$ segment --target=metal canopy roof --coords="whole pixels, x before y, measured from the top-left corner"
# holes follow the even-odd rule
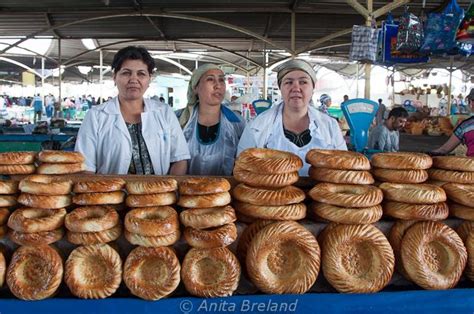
[[[40,0],[33,1],[3,0],[0,4],[0,44],[5,37],[23,37],[20,42],[30,38],[49,36],[61,40],[61,64],[68,66],[66,74],[70,79],[89,79],[72,68],[76,65],[98,65],[100,48],[103,52],[104,64],[109,66],[116,50],[131,44],[144,46],[161,54],[166,52],[191,53],[197,55],[200,62],[212,62],[229,65],[239,72],[253,74],[265,64],[264,51],[269,52],[269,65],[292,55],[306,53],[347,58],[351,39],[351,29],[354,24],[364,24],[367,18],[362,15],[368,2],[373,4],[373,15],[379,20],[384,19],[385,10],[381,12],[388,5],[399,6],[391,12],[396,16],[402,15],[404,3],[408,3],[411,12],[419,13],[422,7],[423,0],[364,1],[350,0],[290,0],[286,1],[268,0],[229,0],[199,1],[183,0],[161,1],[139,0]],[[12,58],[30,67],[39,68],[33,57],[21,57],[12,55],[9,50],[12,46],[0,48],[0,57]],[[59,65],[58,40],[54,41],[46,55],[46,68],[55,68]],[[167,62],[157,59],[158,71],[163,72],[177,72],[182,70]],[[0,71],[16,75],[20,70],[16,65],[0,62]],[[98,49],[88,51],[81,42],[81,38],[93,38]],[[192,71],[195,61],[188,55],[176,61]],[[438,8],[445,0],[426,1],[426,12]],[[468,7],[470,0],[456,0],[464,8]],[[465,68],[470,69],[471,65],[468,60]]]

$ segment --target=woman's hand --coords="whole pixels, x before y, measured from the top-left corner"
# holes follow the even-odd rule
[[[187,160],[182,160],[171,164],[170,170],[169,171],[169,175],[185,175],[187,171]]]

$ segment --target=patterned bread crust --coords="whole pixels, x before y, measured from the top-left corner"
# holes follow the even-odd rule
[[[31,175],[20,181],[19,186],[19,190],[25,193],[40,195],[67,195],[71,192],[72,188],[72,180],[66,180],[45,175]]]
[[[154,207],[136,208],[128,212],[125,217],[125,227],[129,232],[149,236],[161,236],[169,234],[179,229],[179,222],[178,215],[175,209],[169,206],[162,206],[160,207]]]
[[[235,222],[236,220],[236,215],[234,209],[230,206],[226,206],[222,207],[209,208],[195,209],[191,209],[183,210],[180,214],[180,220],[183,225],[187,227],[191,227],[197,229],[204,229],[216,227]]]
[[[234,206],[237,211],[247,216],[252,217],[259,219],[278,220],[300,220],[306,217],[306,211],[307,209],[305,204],[301,203],[286,205],[274,206],[256,205],[235,201]]]
[[[154,248],[138,247],[129,253],[124,265],[123,279],[126,285],[132,294],[146,300],[158,300],[169,295],[177,288],[180,281],[180,272],[181,268],[177,257],[173,250],[167,247]]]
[[[256,234],[266,226],[277,221],[269,220],[256,220],[256,221],[248,225],[244,230],[240,236],[237,245],[237,256],[242,264],[245,265],[246,261],[247,251],[252,239],[254,238]],[[247,269],[244,267],[245,271]]]
[[[38,160],[44,163],[67,163],[65,164],[74,163],[81,163],[85,161],[85,157],[79,152],[73,151],[69,151],[47,150],[43,150],[38,153]]]
[[[214,194],[218,193],[227,192],[230,190],[231,186],[228,180],[224,178],[202,177],[191,177],[185,179],[179,183],[179,193],[182,195],[199,195]]]
[[[421,183],[425,182],[428,178],[428,174],[426,170],[399,170],[393,169],[373,168],[371,171],[373,176],[379,181],[383,182],[402,183]]]
[[[73,250],[66,261],[65,270],[65,283],[73,294],[79,298],[88,299],[100,299],[105,298],[113,294],[119,286],[122,278],[122,262],[118,253],[113,248],[106,244],[96,244],[98,245],[81,246]]]
[[[381,190],[375,186],[365,185],[350,185],[344,184],[320,183],[310,190],[308,194],[313,200],[328,204],[344,207],[369,207],[377,205],[381,203],[383,198],[383,194]]]
[[[54,209],[65,208],[71,204],[71,195],[38,195],[27,193],[21,193],[17,199],[18,203],[22,204],[28,207],[48,209]]]
[[[145,207],[166,206],[175,204],[177,199],[176,192],[163,192],[165,193],[147,194],[129,194],[126,199],[126,205],[129,207]]]
[[[449,215],[449,210],[448,206],[446,202],[442,202],[433,204],[410,204],[398,202],[390,201],[385,201],[382,205],[385,214],[394,218],[406,220],[442,220],[446,219]]]
[[[269,174],[277,174],[293,172],[297,171],[303,167],[303,162],[297,155],[289,152],[271,149],[261,148],[250,148],[243,151],[236,160],[235,164],[241,168],[245,169],[254,173]]]
[[[429,155],[421,153],[395,152],[391,152],[389,153],[377,153],[373,155],[370,162],[371,162],[372,167],[391,169],[409,170],[413,170],[418,169],[418,170],[431,168],[432,164],[432,159]]]
[[[0,193],[1,195],[10,194],[15,194],[18,190],[18,183],[17,181],[9,180],[0,180]]]
[[[181,274],[182,280],[187,291],[194,296],[205,297],[223,297],[232,295],[238,286],[241,272],[241,267],[236,257],[228,248],[221,248],[211,249],[200,249],[194,248],[188,251],[182,263]]]
[[[178,241],[181,235],[180,229],[174,232],[163,236],[145,236],[129,232],[125,229],[124,234],[126,239],[132,244],[147,247],[157,247],[168,246],[172,245]]]
[[[35,233],[26,233],[10,230],[8,233],[10,240],[19,245],[30,246],[41,246],[51,244],[58,241],[62,239],[64,235],[64,228],[60,228],[55,230]]]
[[[19,208],[12,212],[8,220],[8,226],[13,230],[25,233],[35,233],[55,230],[63,226],[66,213],[65,208],[57,209],[24,208]]]
[[[313,149],[307,152],[306,161],[312,165],[313,167],[320,168],[338,169],[345,170],[370,170],[371,167],[368,158],[364,155],[360,153],[356,152],[340,150],[333,150]]]
[[[385,287],[389,282],[393,274],[395,263],[394,255],[391,247],[388,241],[381,231],[372,225],[338,225],[328,231],[324,238],[324,244],[322,247],[322,267],[325,277],[336,290],[347,293],[371,293],[379,291]]]
[[[178,188],[178,184],[176,180],[171,178],[158,178],[151,181],[130,181],[126,183],[126,189],[129,194],[152,194],[172,192],[176,191]]]
[[[307,292],[315,282],[319,271],[320,263],[320,251],[318,243],[313,235],[301,225],[295,222],[289,221],[283,221],[270,224],[266,226],[255,235],[251,241],[247,254],[246,261],[247,271],[251,280],[262,292],[276,294],[301,294]]]
[[[269,205],[273,206],[286,205],[293,204],[301,202],[305,199],[305,193],[300,189],[296,187],[292,186],[287,186],[283,188],[275,189],[268,189],[251,187],[245,184],[241,183],[234,188],[232,192],[234,198],[242,202],[257,205]]]
[[[22,164],[6,165],[0,164],[0,174],[9,175],[31,174],[35,172],[36,168],[34,164]]]
[[[0,165],[24,165],[33,164],[36,156],[36,152],[3,152],[5,153],[0,153]]]
[[[470,157],[458,156],[437,156],[433,158],[433,168],[438,168],[448,170],[474,172],[474,158]]]
[[[177,205],[188,208],[204,208],[219,207],[228,205],[231,201],[231,196],[229,192],[223,192],[219,193],[202,195],[180,195]]]
[[[474,207],[470,207],[460,204],[454,202],[450,202],[448,203],[450,214],[450,215],[458,218],[470,221],[474,221]]]
[[[426,221],[419,222],[409,228],[403,237],[401,247],[401,258],[405,269],[411,279],[418,285],[426,289],[448,289],[453,287],[458,283],[467,262],[467,252],[461,239],[456,232],[441,222]]]
[[[474,281],[474,222],[468,221],[464,221],[456,230],[456,231],[462,240],[466,248],[468,256],[466,267],[464,271],[465,275],[472,281]]]
[[[463,205],[472,207],[474,204],[474,185],[470,184],[448,183],[442,186],[446,193],[448,198],[453,201],[459,203]]]
[[[37,170],[36,170],[38,174],[65,174],[78,173],[86,170],[86,167],[84,163],[80,162],[81,163],[43,163],[38,166]]]
[[[86,206],[89,205],[98,205],[115,204],[119,204],[124,202],[125,196],[125,192],[121,191],[115,191],[113,192],[107,192],[89,193],[85,193],[77,194],[73,196],[72,200],[74,204]]]
[[[222,226],[204,230],[195,229],[191,227],[186,227],[184,233],[184,237],[188,244],[193,247],[205,249],[212,248],[225,247],[233,243],[237,238],[237,229],[234,223],[230,223]]]
[[[455,171],[439,169],[432,168],[428,170],[429,178],[433,180],[449,182],[465,184],[474,184],[474,172],[459,171]]]
[[[405,203],[414,204],[433,204],[447,201],[446,200],[446,194],[442,188],[438,186],[429,184],[404,184],[392,183],[384,182],[379,187],[383,192],[384,199],[387,200]]]
[[[371,173],[369,171],[351,170],[344,170],[324,168],[319,168],[309,167],[309,176],[313,179],[320,182],[326,182],[344,184],[373,184],[374,180]]]
[[[104,243],[108,243],[114,241],[118,239],[122,233],[122,226],[120,223],[115,226],[109,229],[103,231],[95,232],[75,232],[67,231],[67,234],[66,234],[68,242],[78,245],[91,245]]]
[[[125,180],[118,178],[104,178],[106,179],[94,180],[87,180],[76,182],[73,189],[74,193],[89,193],[106,192],[121,191],[125,186]]]
[[[369,207],[363,208],[355,208],[341,207],[333,205],[317,202],[312,202],[311,207],[312,211],[318,216],[332,222],[340,223],[345,224],[371,224],[381,219],[383,212],[381,205],[377,205]]]
[[[46,245],[38,247],[24,246],[17,249],[13,255],[12,259],[8,268],[6,278],[9,289],[17,298],[24,300],[41,300],[52,296],[57,290],[62,280],[63,274],[63,265],[61,257],[56,250]]]
[[[394,252],[396,264],[395,265],[399,273],[403,275],[406,279],[411,281],[410,277],[405,270],[401,258],[401,245],[402,239],[406,231],[413,225],[419,221],[413,220],[397,220],[392,226],[388,238]]]
[[[264,174],[251,172],[240,167],[236,165],[234,168],[233,174],[234,178],[238,181],[246,184],[250,186],[261,187],[269,187],[273,188],[284,187],[295,183],[299,180],[299,175],[297,171],[293,172],[284,173],[278,174]]]
[[[74,232],[97,232],[106,230],[116,226],[119,222],[119,216],[116,210],[111,207],[105,206],[85,206],[83,207],[78,207],[66,215],[65,220],[65,225],[68,230]]]

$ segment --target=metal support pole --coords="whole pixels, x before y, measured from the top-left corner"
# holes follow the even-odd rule
[[[41,97],[43,105],[45,105],[44,101],[45,93],[44,86],[45,68],[45,59],[43,56],[41,59],[41,68],[42,66],[41,75]]]
[[[291,45],[292,55],[295,56],[296,46],[296,15],[294,11],[292,11],[291,16]]]
[[[266,51],[264,51],[264,59],[263,76],[263,99],[267,99],[267,84],[268,86],[267,78],[268,60],[268,52]]]
[[[59,73],[58,80],[58,84],[59,92],[58,99],[60,106],[62,103],[62,88],[61,69],[62,65],[61,46],[61,38],[58,38],[58,58],[59,56],[58,69]]]
[[[449,116],[451,114],[452,92],[452,83],[453,65],[454,58],[452,55],[450,58],[449,78],[448,99],[448,104],[447,108],[448,114]]]
[[[359,98],[359,63],[357,63],[356,66],[357,66],[356,79],[356,98]]]
[[[99,59],[100,57],[99,64],[99,89],[100,87],[99,94],[100,94],[99,97],[101,105],[103,102],[103,52],[101,48],[99,51]]]
[[[391,83],[392,89],[392,109],[395,105],[395,76],[394,78],[395,72],[395,68],[393,68],[392,73]]]

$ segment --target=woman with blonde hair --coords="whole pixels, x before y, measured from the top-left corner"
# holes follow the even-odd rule
[[[186,108],[177,113],[191,156],[188,166],[188,174],[195,175],[231,175],[237,150],[237,146],[245,125],[244,120],[229,108],[222,104],[226,92],[225,76],[223,72],[216,64],[206,64],[201,66],[194,71],[188,86],[187,98],[188,102]]]

